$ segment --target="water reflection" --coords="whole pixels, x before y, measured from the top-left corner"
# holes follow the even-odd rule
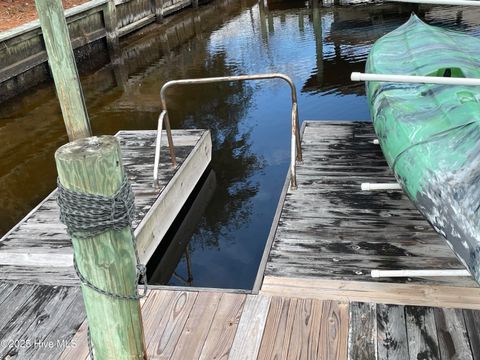
[[[217,183],[215,171],[209,170],[195,190],[185,207],[181,212],[178,219],[166,235],[162,242],[162,248],[157,250],[153,257],[154,266],[150,266],[148,277],[150,283],[161,284],[167,283],[172,276],[184,285],[193,286],[194,276],[191,265],[191,255],[190,240],[196,231],[203,216],[213,197],[217,187]],[[180,262],[185,263],[185,267],[186,279],[176,272]]]
[[[231,239],[231,234],[248,222],[252,212],[252,204],[248,201],[258,193],[259,183],[251,178],[263,168],[263,158],[252,151],[252,143],[251,138],[252,128],[245,124],[246,111],[252,100],[252,89],[245,82],[233,82],[203,86],[190,86],[168,97],[172,123],[176,126],[182,128],[197,127],[210,129],[212,134],[213,148],[212,168],[216,170],[218,181],[217,188],[210,209],[223,209],[223,211],[207,211],[200,227],[201,231],[199,246],[219,246],[221,239]],[[211,75],[220,76],[235,74],[239,71],[234,67],[226,65],[226,61],[224,52],[217,52],[207,60],[205,68],[195,70],[195,76],[203,77]],[[186,77],[194,76],[187,72]],[[187,100],[195,98],[194,102]]]
[[[231,75],[250,73],[281,72],[291,76],[299,90],[299,119],[360,120],[369,118],[363,84],[349,82],[350,71],[364,71],[365,60],[374,41],[404,22],[413,10],[430,23],[479,34],[480,10],[470,8],[395,4],[378,4],[347,7],[322,5],[315,1],[271,1],[267,2],[220,0],[167,20],[165,25],[154,25],[122,41],[122,50],[115,66],[109,65],[81,77],[95,134],[111,134],[120,129],[154,129],[160,109],[159,90],[167,80],[178,78]],[[172,123],[175,128],[207,128],[211,130],[214,143],[212,167],[216,174],[215,189],[208,199],[200,200],[204,207],[184,232],[191,239],[188,245],[183,239],[169,258],[168,270],[155,277],[156,281],[179,285],[190,284],[201,286],[248,288],[252,286],[288,166],[290,121],[289,91],[280,80],[258,83],[239,83],[173,88],[168,98]],[[52,190],[55,184],[54,151],[67,140],[52,86],[43,85],[23,96],[2,104],[0,114],[0,233],[4,233]],[[180,255],[187,248],[188,257]],[[156,264],[150,264],[150,271],[154,271]],[[177,275],[168,279],[170,272]]]
[[[260,183],[256,178],[264,166],[263,157],[252,150],[252,126],[249,122],[247,111],[252,102],[253,90],[248,83],[233,82],[200,86],[187,86],[168,96],[170,119],[175,127],[186,128],[192,127],[207,128],[211,130],[213,145],[212,167],[216,173],[217,182],[215,192],[198,225],[191,237],[189,249],[169,283],[177,285],[185,284],[185,279],[190,279],[190,284],[198,286],[205,285],[205,274],[192,277],[191,271],[195,275],[199,265],[203,266],[204,258],[197,255],[209,253],[221,257],[227,247],[248,243],[242,239],[244,232],[252,226],[251,216],[258,212],[254,199],[258,194]],[[182,76],[187,77],[225,76],[240,73],[238,67],[232,63],[227,63],[226,53],[222,50],[201,55],[205,60],[202,68],[188,69]],[[231,278],[216,284],[228,287],[234,286]],[[246,278],[243,287],[253,280]]]

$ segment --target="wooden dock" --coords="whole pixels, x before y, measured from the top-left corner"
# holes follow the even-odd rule
[[[340,359],[363,360],[386,359],[412,360],[417,359],[451,359],[476,360],[480,354],[480,313],[476,311],[425,307],[392,305],[327,300],[292,298],[263,295],[251,295],[221,292],[152,290],[142,306],[148,359],[204,360],[225,359],[237,360],[258,359],[314,359],[331,360]],[[66,360],[87,360],[88,354],[85,323],[72,340],[72,346],[68,346],[60,358]]]
[[[85,319],[85,315],[79,283],[74,271],[71,242],[64,227],[59,220],[59,212],[54,191],[29,214],[0,240],[0,358],[37,359],[58,358]],[[136,210],[134,226],[141,261],[146,263],[155,250],[210,162],[211,158],[211,143],[210,132],[203,130],[173,130],[173,138],[176,151],[177,167],[172,167],[166,144],[161,148],[160,178],[158,187],[153,187],[153,169],[156,131],[122,131],[117,134],[121,144],[124,166],[135,195]]]
[[[167,148],[162,148],[161,157],[159,187],[153,187],[153,172],[155,137],[155,131],[122,131],[117,135],[121,142],[124,165],[135,194],[136,214],[133,225],[137,239],[139,255],[142,262],[148,261],[211,160],[211,140],[208,132],[201,130],[177,130],[173,133],[178,165],[176,169],[172,167]],[[70,239],[63,224],[59,220],[59,210],[56,200],[56,191],[53,192],[0,240],[0,280],[28,283],[58,285],[71,285],[79,283],[73,270],[73,253]]]
[[[409,305],[441,306],[480,309],[480,288],[474,280],[468,277],[428,278],[390,278],[372,279],[370,271],[376,269],[461,269],[462,266],[446,243],[430,226],[401,191],[361,191],[361,182],[396,182],[384,159],[379,146],[374,144],[375,135],[371,123],[361,122],[311,122],[304,123],[302,143],[303,163],[297,166],[298,190],[287,190],[279,206],[277,220],[272,231],[269,245],[264,257],[265,270],[261,292],[277,295],[298,295],[336,299]]]
[[[251,293],[234,290],[156,287],[141,301],[148,359],[210,360],[215,359],[245,360],[264,359],[380,360],[386,359],[480,360],[480,288],[468,278],[428,279],[372,279],[367,275],[370,269],[426,268],[460,268],[459,264],[443,240],[433,232],[400,191],[368,193],[359,191],[361,182],[393,181],[379,148],[372,143],[374,136],[370,123],[305,122],[302,142],[304,161],[297,168],[298,190],[289,190],[287,186],[282,196],[259,274],[258,288]],[[65,286],[61,286],[0,284],[0,309],[11,309],[5,313],[0,311],[0,338],[34,340],[37,346],[22,346],[8,350],[3,343],[0,347],[0,358],[8,354],[17,359],[88,359],[88,348],[81,296],[78,286]],[[58,344],[53,350],[44,347],[51,342]]]
[[[360,191],[361,181],[394,181],[379,148],[371,142],[375,136],[369,123],[328,123],[307,122],[304,126],[302,146],[304,162],[298,165],[298,190],[285,189],[265,252],[265,260],[259,274],[261,287],[251,295],[217,290],[153,290],[143,303],[148,359],[324,359],[328,360],[419,359],[445,360],[450,359],[480,360],[480,310],[480,299],[477,285],[468,279],[371,279],[367,272],[372,268],[424,267],[459,268],[458,264],[443,240],[434,233],[400,192],[366,193]],[[77,346],[67,348],[61,359],[86,359],[88,351],[84,324],[72,340]]]

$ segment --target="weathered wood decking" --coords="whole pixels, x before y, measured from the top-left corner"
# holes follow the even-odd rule
[[[161,157],[159,187],[153,187],[153,165],[155,141],[155,131],[121,131],[118,135],[121,142],[124,165],[135,194],[136,212],[134,225],[141,261],[147,262],[208,165],[211,158],[211,141],[209,132],[201,130],[175,130],[173,133],[178,165],[176,169],[172,167],[166,146],[162,147]],[[0,240],[0,280],[24,283],[59,285],[70,285],[79,284],[72,267],[73,254],[70,240],[63,225],[59,220],[59,210],[56,203],[55,191]]]
[[[478,311],[424,307],[389,305],[369,303],[351,303],[333,300],[306,299],[214,292],[152,290],[142,306],[148,359],[206,360],[223,359],[237,360],[258,359],[312,359],[333,360],[340,359],[363,360],[386,359],[411,360],[418,359],[444,360],[451,359],[474,360],[479,359],[480,315]],[[85,324],[73,339],[73,345],[66,349],[61,358],[65,360],[86,360],[88,352]]]
[[[480,360],[480,311],[461,308],[480,308],[478,287],[468,279],[402,281],[387,279],[375,282],[366,275],[371,266],[404,266],[408,264],[458,267],[455,258],[443,242],[417,214],[400,192],[374,193],[360,193],[359,188],[362,181],[393,181],[377,146],[372,144],[373,134],[369,123],[307,123],[303,140],[305,162],[298,167],[299,190],[287,192],[285,203],[281,202],[278,226],[272,248],[267,248],[268,262],[260,293],[250,295],[211,291],[153,290],[143,303],[148,359],[228,359],[232,360],[277,359],[367,360],[382,359],[414,360],[419,359],[440,360],[455,359]],[[87,359],[86,333],[84,324],[73,340],[77,346],[68,348],[62,355],[63,359]]]
[[[79,283],[73,269],[71,242],[59,220],[59,212],[54,192],[0,240],[0,358],[31,359],[57,359],[67,346],[73,346],[71,339],[86,318]],[[159,186],[153,188],[153,165],[156,131],[121,131],[117,135],[121,143],[124,166],[135,194],[136,212],[134,225],[141,261],[147,262],[185,202],[210,162],[211,156],[211,141],[209,132],[204,130],[173,130],[173,137],[176,149],[177,167],[172,167],[166,144],[162,145]]]
[[[362,181],[387,181],[392,180],[377,146],[372,144],[371,125],[363,123],[306,123],[303,140],[305,162],[298,167],[299,190],[287,192],[271,249],[267,248],[268,262],[259,295],[217,290],[154,289],[142,301],[148,359],[210,360],[215,359],[245,360],[265,359],[380,360],[451,359],[480,360],[480,309],[480,289],[468,279],[420,279],[416,281],[383,280],[375,281],[366,275],[371,266],[381,267],[413,265],[424,268],[428,265],[458,267],[457,263],[442,241],[417,214],[400,192],[361,193],[358,189]],[[0,282],[0,359],[8,355],[17,359],[88,359],[86,326],[81,296],[78,286],[15,285]],[[148,183],[148,175],[143,179],[132,158],[126,165],[129,175]],[[359,161],[363,156],[368,162],[362,167]],[[144,185],[140,185],[135,191],[140,195]],[[323,136],[313,139],[320,131]]]
[[[71,344],[71,340],[78,328],[85,318],[82,295],[79,287],[36,285],[31,285],[7,283],[0,283],[0,359],[56,359]]]
[[[372,143],[375,136],[371,123],[361,122],[305,122],[302,141],[303,163],[297,166],[298,190],[287,190],[284,201],[279,205],[280,214],[269,251],[263,280],[262,291],[269,294],[296,296],[301,292],[305,296],[362,301],[371,301],[415,305],[426,305],[480,308],[480,288],[470,277],[426,278],[420,279],[390,278],[374,279],[369,276],[372,269],[458,269],[462,266],[444,240],[432,230],[430,226],[401,191],[360,191],[361,182],[394,182],[395,180],[384,159],[379,146]]]

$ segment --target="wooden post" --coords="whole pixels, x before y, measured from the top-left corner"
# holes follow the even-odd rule
[[[82,291],[96,359],[100,360],[105,359],[146,359],[143,328],[139,301],[116,299],[99,293],[82,284]],[[59,180],[65,188],[86,193],[108,196],[113,195],[119,188],[123,180],[124,172],[118,140],[112,136],[101,136],[82,139],[69,143],[59,148],[55,155]],[[74,252],[78,267],[83,276],[97,287],[116,294],[131,295],[136,294],[136,260],[132,240],[131,229],[128,227],[120,231],[109,231],[92,238],[84,239],[72,238]]]
[[[155,18],[157,23],[161,23],[163,20],[163,0],[151,0],[155,14]]]
[[[312,19],[313,29],[315,41],[316,51],[316,62],[317,72],[316,77],[319,85],[323,82],[324,73],[323,52],[323,46],[322,23],[321,13],[320,11],[317,0],[313,0]]]
[[[263,42],[268,45],[268,36],[266,22],[266,12],[265,7],[264,0],[260,0],[258,3],[259,11],[260,31]]]
[[[267,10],[267,16],[268,32],[272,34],[274,33],[274,21],[273,16],[268,8],[266,8]]]
[[[91,136],[91,131],[90,124],[76,65],[73,50],[71,44],[67,25],[61,0],[35,0],[37,10],[42,30],[50,67],[54,80],[68,136],[71,141],[76,139]]]
[[[118,19],[116,9],[115,0],[110,0],[104,5],[103,12],[104,21],[106,32],[106,39],[108,51],[115,80],[118,87],[125,89],[125,86],[128,80],[128,77],[124,68],[124,64],[123,55],[119,43]]]
[[[118,24],[115,1],[113,0],[108,0],[103,11],[106,34],[107,47],[109,52],[111,62],[115,65],[119,60],[119,47]]]

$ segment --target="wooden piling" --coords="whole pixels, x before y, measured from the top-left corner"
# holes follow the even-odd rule
[[[103,11],[104,20],[106,32],[106,38],[107,46],[110,58],[111,61],[114,65],[118,63],[120,54],[119,53],[119,43],[118,24],[115,0],[108,0]]]
[[[139,301],[118,299],[100,293],[82,284],[82,291],[96,359],[100,360],[105,359],[146,359],[142,320]],[[99,195],[111,196],[120,188],[124,174],[119,143],[113,135],[81,139],[67,144],[57,150],[55,156],[59,178],[62,185],[70,190]],[[136,261],[132,239],[131,229],[128,227],[120,231],[111,230],[94,237],[85,239],[71,238],[78,267],[83,276],[96,286],[109,292],[125,295],[136,295]]]
[[[50,67],[55,84],[65,124],[70,141],[81,138],[91,136],[91,131],[90,124],[76,65],[67,25],[61,0],[35,0],[37,10],[42,30]]]
[[[155,13],[155,18],[157,23],[161,23],[163,20],[163,0],[150,0],[152,1],[152,5]]]

